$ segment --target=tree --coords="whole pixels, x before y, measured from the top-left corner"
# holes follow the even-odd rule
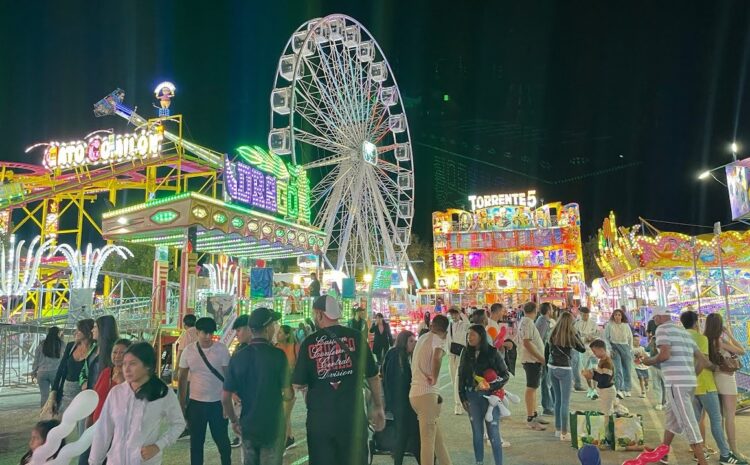
[[[118,256],[112,256],[105,264],[103,268],[103,274],[108,271],[145,277],[152,277],[155,254],[154,246],[140,244],[122,243],[117,242],[118,245],[123,245],[130,249],[134,256],[126,260]],[[135,294],[142,297],[150,296],[152,291],[152,285],[148,282],[132,281],[127,283]]]
[[[587,284],[590,285],[594,279],[602,277],[603,275],[596,262],[595,258],[598,253],[598,239],[596,235],[592,235],[582,245],[584,271]]]
[[[432,283],[434,283],[434,251],[432,241],[427,242],[416,234],[412,233],[411,238],[411,242],[407,249],[407,253],[410,261],[412,261],[412,265],[419,280],[426,278]]]

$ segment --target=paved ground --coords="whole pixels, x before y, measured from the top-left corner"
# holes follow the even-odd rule
[[[502,423],[501,430],[503,437],[511,443],[511,447],[504,449],[504,463],[512,465],[565,465],[577,463],[575,452],[568,443],[562,443],[554,438],[553,430],[546,432],[532,432],[525,427],[522,404],[512,407],[513,416]],[[38,395],[35,390],[16,390],[12,391],[0,391],[0,465],[15,465],[25,450],[29,432],[38,414]],[[469,421],[466,415],[458,416],[452,415],[452,408],[443,412],[440,423],[446,433],[449,449],[455,465],[474,465]],[[651,400],[634,397],[625,400],[625,405],[634,413],[641,413],[644,419],[647,444],[658,445],[663,427],[663,413],[653,410]],[[284,465],[304,465],[307,461],[307,454],[304,429],[305,408],[299,398],[293,413],[293,429],[299,445],[287,452]],[[185,465],[189,463],[189,442],[183,439],[166,451],[164,463],[168,465]],[[746,432],[750,429],[750,415],[740,415],[737,420],[741,452],[750,456],[750,439]],[[671,463],[679,465],[693,464],[686,441],[677,438],[674,445],[675,453],[671,455]],[[609,451],[603,453],[603,465],[618,465],[638,453]],[[595,402],[587,400],[583,393],[572,393],[571,409],[596,409]],[[452,391],[445,366],[440,382],[441,390],[448,406],[452,405]],[[217,453],[209,438],[206,453],[206,465],[219,464]],[[522,395],[524,382],[523,375],[517,379],[513,379],[507,389]],[[392,464],[390,456],[375,456],[374,464]],[[233,464],[240,464],[238,448],[233,450]],[[487,444],[485,463],[492,464],[491,452]],[[411,458],[406,458],[405,464],[417,463]],[[715,447],[711,437],[708,444]],[[709,463],[719,463],[717,458]]]

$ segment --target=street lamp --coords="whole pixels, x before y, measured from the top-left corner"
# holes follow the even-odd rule
[[[366,273],[363,278],[364,282],[369,285],[372,281],[373,278],[371,273]]]
[[[423,278],[422,282],[423,286],[425,289],[429,288],[429,280],[427,278]]]

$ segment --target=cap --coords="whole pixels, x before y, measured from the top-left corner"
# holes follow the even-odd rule
[[[323,311],[326,316],[331,319],[334,320],[341,318],[342,314],[340,307],[337,301],[333,298],[334,297],[327,295],[317,297],[313,304],[313,309]]]
[[[601,456],[599,450],[596,446],[589,444],[585,444],[578,452],[578,456],[579,460],[582,465],[601,465]]]
[[[281,318],[281,314],[264,307],[259,307],[252,311],[249,317],[248,326],[252,329],[262,329]]]
[[[246,314],[242,314],[236,318],[232,326],[232,330],[236,330],[243,327],[247,327],[249,326],[249,322],[250,316]]]
[[[586,307],[580,307],[579,310],[580,313],[590,313],[590,309]]]
[[[661,306],[657,306],[653,308],[652,316],[671,316],[671,312],[668,307]]]

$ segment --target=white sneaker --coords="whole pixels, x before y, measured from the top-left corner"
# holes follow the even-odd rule
[[[562,433],[559,438],[561,442],[569,442],[571,441],[571,437],[570,433]]]
[[[640,397],[641,398],[646,398],[646,394],[645,392],[641,392]]]
[[[464,413],[464,411],[462,407],[454,407],[454,414],[457,415],[463,415]]]
[[[555,432],[555,436],[556,438],[560,438],[561,436],[561,431],[557,430]]]
[[[511,446],[511,443],[509,441],[501,440],[503,449],[504,448],[507,448]]]
[[[625,395],[623,391],[616,391],[616,397],[619,399],[624,399]]]
[[[631,391],[626,391],[623,393],[625,397],[630,397],[632,396]]]
[[[665,406],[660,404],[655,406],[655,410],[659,411],[663,411]]]

